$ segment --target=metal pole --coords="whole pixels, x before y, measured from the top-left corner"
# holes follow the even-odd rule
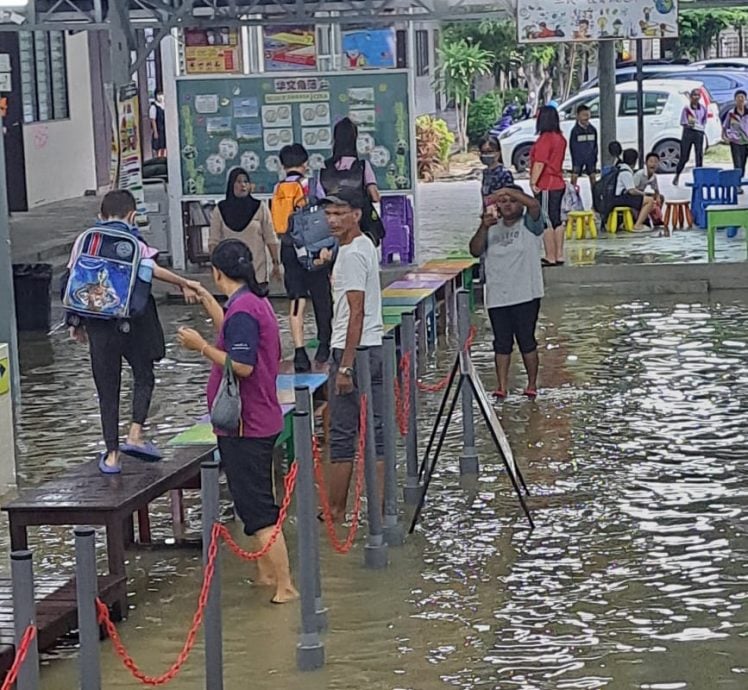
[[[296,412],[294,414],[294,441],[298,471],[296,483],[297,531],[297,543],[299,563],[299,577],[301,624],[296,656],[298,669],[302,671],[311,671],[321,668],[325,662],[325,650],[319,635],[315,598],[314,532],[318,529],[315,514],[315,497],[312,442],[312,427],[309,412]]]
[[[642,39],[637,39],[635,43],[636,47],[636,74],[637,88],[636,92],[637,110],[637,124],[639,165],[643,167],[645,163],[644,156],[646,155],[644,142],[645,140],[644,133],[645,122],[644,113],[643,90],[643,43]]]
[[[609,159],[608,145],[617,138],[616,129],[616,99],[615,60],[616,56],[614,40],[601,40],[598,44],[598,71],[600,102],[600,134],[601,158],[604,164]]]
[[[36,617],[32,555],[31,551],[24,550],[11,552],[11,570],[13,594],[13,609],[16,652],[19,648],[21,640],[27,627],[31,624],[37,625]],[[37,690],[39,686],[39,666],[37,636],[31,642],[25,661],[19,671],[16,684],[16,690]]]
[[[396,344],[393,334],[388,334],[383,337],[383,382],[384,386],[383,397],[383,408],[384,464],[384,496],[383,527],[384,539],[389,546],[401,546],[404,542],[404,535],[398,514],[397,457],[396,438],[397,428],[395,415],[396,405],[394,384],[396,375]]]
[[[469,386],[463,386],[462,391],[463,441],[463,451],[459,462],[461,476],[478,476],[478,456],[475,444],[474,415],[473,404],[473,395]],[[461,350],[465,349],[470,333],[470,312],[469,295],[467,291],[460,289],[457,297],[458,305],[458,322],[459,342]]]
[[[365,454],[365,477],[367,501],[368,525],[367,541],[364,551],[364,563],[367,568],[377,569],[386,567],[388,563],[388,546],[384,541],[382,525],[382,509],[381,500],[377,477],[377,464],[378,460],[375,444],[375,433],[372,394],[370,352],[368,348],[358,346],[356,354],[356,377],[359,394],[367,398],[366,421]]]
[[[101,690],[101,673],[99,647],[100,635],[95,601],[98,595],[98,585],[95,549],[95,530],[90,526],[74,528],[76,560],[76,588],[78,613],[80,690]]]
[[[415,316],[412,312],[403,315],[401,333],[401,356],[410,355],[410,365],[407,371],[403,373],[403,385],[407,377],[409,384],[409,405],[408,428],[406,438],[406,481],[404,489],[404,502],[409,505],[416,505],[420,502],[423,489],[422,485],[419,481],[418,463],[417,400],[416,362],[417,358]]]
[[[3,297],[0,301],[0,341],[8,344],[10,359],[11,392],[15,410],[17,415],[21,402],[20,375],[18,353],[17,324],[16,320],[11,245],[9,223],[9,209],[7,195],[7,184],[5,160],[4,121],[0,116],[0,293]]]
[[[222,626],[221,611],[221,585],[220,554],[215,559],[215,570],[208,596],[204,621],[206,690],[223,690]],[[213,525],[219,521],[219,464],[217,459],[201,462],[202,526],[203,558],[203,568],[207,566],[212,535]]]
[[[317,629],[321,632],[327,630],[327,609],[324,605],[322,597],[321,584],[320,561],[320,546],[319,529],[313,529],[312,532],[314,573],[315,581],[315,611],[317,619]],[[314,421],[312,391],[308,386],[295,386],[295,398],[296,412],[304,412],[309,414],[313,435],[314,431]],[[316,511],[317,507],[313,490],[312,494],[313,506],[313,513]]]

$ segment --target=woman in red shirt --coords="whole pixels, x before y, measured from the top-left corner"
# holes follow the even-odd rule
[[[546,218],[547,228],[544,234],[545,258],[542,263],[547,266],[562,265],[564,261],[564,231],[561,215],[561,205],[565,190],[565,181],[563,175],[563,164],[567,143],[561,131],[558,111],[553,106],[544,106],[540,110],[537,120],[537,132],[539,136],[530,152],[531,171],[530,180],[532,190],[540,201],[543,212]]]

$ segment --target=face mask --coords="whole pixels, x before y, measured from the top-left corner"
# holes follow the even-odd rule
[[[483,165],[487,166],[491,166],[495,164],[497,159],[497,154],[480,154],[480,160]]]

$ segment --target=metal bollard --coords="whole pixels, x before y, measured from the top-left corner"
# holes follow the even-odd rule
[[[477,451],[475,445],[473,395],[470,385],[463,384],[461,393],[462,399],[463,433],[463,450],[459,460],[460,472],[461,476],[477,476],[479,472]],[[457,293],[459,342],[460,352],[464,349],[470,333],[470,316],[469,293],[461,289]]]
[[[404,490],[404,500],[407,505],[416,505],[420,503],[423,487],[419,480],[418,439],[417,434],[417,388],[416,371],[417,361],[416,340],[415,317],[413,313],[405,313],[402,318],[401,339],[401,348],[402,356],[410,352],[410,368],[405,374],[409,379],[410,384],[409,388],[410,392],[408,426],[408,431],[406,437],[406,480]]]
[[[404,542],[404,532],[398,516],[397,455],[396,441],[397,427],[395,413],[396,405],[394,384],[396,375],[396,344],[393,334],[388,334],[383,337],[383,408],[384,462],[384,498],[383,527],[384,539],[389,546],[401,546]]]
[[[322,632],[326,630],[328,625],[327,616],[327,609],[324,605],[322,597],[321,584],[320,561],[320,547],[319,528],[313,531],[313,556],[315,583],[315,609],[317,621],[317,627],[318,631]],[[309,414],[313,435],[314,431],[314,421],[313,402],[311,389],[306,386],[295,386],[295,407],[297,412],[305,412]],[[317,505],[314,501],[314,511],[317,511]]]
[[[203,626],[204,630],[206,690],[223,690],[222,624],[221,609],[221,583],[220,554],[216,557],[214,574],[208,596]],[[203,547],[203,568],[208,562],[213,525],[219,521],[219,467],[217,451],[213,460],[201,462],[202,535]]]
[[[21,640],[27,627],[31,624],[37,625],[36,614],[32,554],[31,551],[24,550],[11,552],[11,569],[13,596],[13,608],[15,639],[15,648],[19,649]],[[39,686],[39,664],[37,638],[35,636],[31,643],[25,660],[18,673],[16,685],[16,690],[37,690]]]
[[[98,595],[98,584],[95,548],[95,530],[87,525],[74,528],[76,561],[76,585],[79,638],[79,668],[80,690],[101,690],[101,673],[99,645],[100,635],[96,605],[95,601]]]
[[[367,541],[364,551],[364,563],[367,568],[377,569],[386,567],[388,563],[388,548],[384,540],[382,526],[382,516],[380,494],[377,477],[377,464],[378,460],[375,443],[375,426],[373,410],[370,353],[368,348],[358,346],[356,354],[356,378],[359,395],[365,395],[367,399],[366,423],[365,462],[365,477],[367,501],[368,527]]]
[[[297,530],[301,624],[296,656],[298,669],[302,671],[311,671],[321,668],[325,662],[325,651],[319,635],[316,607],[316,592],[315,573],[317,569],[314,562],[314,534],[318,529],[315,513],[315,496],[312,443],[312,429],[310,413],[296,411],[294,415],[294,441],[298,471],[296,485]]]

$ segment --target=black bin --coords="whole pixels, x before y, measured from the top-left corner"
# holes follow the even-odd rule
[[[13,270],[16,316],[18,331],[40,331],[49,332],[51,325],[51,297],[50,292],[52,277],[52,265],[44,263],[40,264],[13,264]]]

